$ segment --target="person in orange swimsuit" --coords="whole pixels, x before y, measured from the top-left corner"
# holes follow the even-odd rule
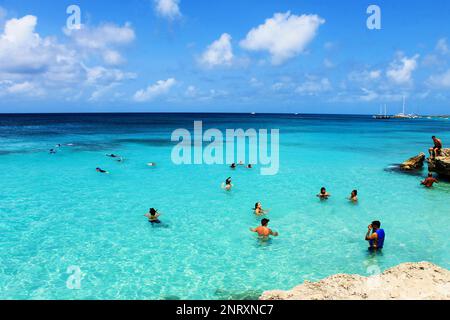
[[[258,233],[259,238],[264,239],[268,239],[271,235],[276,237],[278,236],[278,232],[275,232],[268,228],[268,224],[270,221],[271,220],[265,218],[261,220],[261,226],[260,226],[256,228],[251,228],[250,231]]]

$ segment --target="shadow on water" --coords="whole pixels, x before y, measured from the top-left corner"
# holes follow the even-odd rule
[[[424,177],[425,170],[423,168],[414,170],[408,170],[408,171],[400,169],[400,164],[391,164],[391,165],[383,170],[386,172],[397,173],[407,175],[420,177]]]

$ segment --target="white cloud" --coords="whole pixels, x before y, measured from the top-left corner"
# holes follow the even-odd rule
[[[179,6],[179,0],[154,0],[155,4],[155,11],[161,16],[169,19],[172,20],[176,18],[181,16],[181,12]]]
[[[438,40],[436,47],[436,51],[437,51],[440,53],[445,55],[450,53],[450,49],[446,38],[442,38]]]
[[[410,84],[412,81],[412,74],[417,67],[418,63],[417,62],[419,55],[416,55],[410,58],[400,55],[397,59],[391,63],[386,73],[387,77],[392,81],[397,84]]]
[[[377,69],[372,70],[354,71],[348,75],[348,79],[351,81],[358,83],[365,83],[372,82],[381,78],[382,74],[382,71],[378,69]]]
[[[172,87],[176,84],[176,80],[174,78],[170,78],[166,80],[160,80],[158,81],[154,84],[149,86],[145,89],[140,90],[136,92],[134,96],[134,100],[138,102],[144,102],[152,100],[162,95],[164,95],[168,93]]]
[[[210,45],[207,48],[200,58],[199,60],[201,64],[209,68],[210,68],[222,65],[227,65],[227,66],[231,65],[233,58],[233,54],[231,42],[231,37],[228,33],[223,33],[219,39],[215,41]]]
[[[433,87],[444,88],[450,88],[450,70],[438,75],[434,75],[429,78],[428,83],[429,85]]]
[[[310,78],[296,88],[296,92],[302,95],[314,95],[328,91],[332,89],[331,83],[328,78],[315,79],[310,77]]]
[[[325,23],[325,20],[317,15],[303,15],[299,16],[292,14],[289,11],[285,13],[275,13],[272,18],[266,19],[265,23],[249,31],[245,39],[239,43],[245,49],[253,51],[268,51],[271,56],[272,63],[276,65],[280,64],[304,51],[308,45],[316,36],[319,26]]]
[[[117,48],[128,45],[135,40],[135,32],[129,23],[126,23],[123,27],[112,24],[106,24],[96,27],[82,25],[80,29],[64,30],[67,36],[71,37],[77,46],[81,49],[90,52],[88,53],[97,52],[101,56],[106,64],[113,65],[117,65],[123,63],[124,59],[117,50]]]
[[[30,15],[20,18],[16,18],[6,21],[4,29],[0,33],[0,83],[0,94],[14,96],[18,98],[25,95],[32,96],[41,96],[51,92],[53,98],[61,98],[66,99],[70,95],[83,95],[83,92],[94,89],[98,91],[112,83],[119,84],[123,81],[136,78],[134,74],[103,66],[85,67],[96,60],[98,56],[104,59],[106,64],[115,64],[121,62],[121,57],[115,48],[128,43],[134,39],[134,32],[127,24],[123,27],[116,27],[110,24],[95,28],[84,28],[78,33],[73,33],[66,30],[69,41],[63,44],[57,41],[56,37],[42,37],[35,31],[38,21],[37,17]]]

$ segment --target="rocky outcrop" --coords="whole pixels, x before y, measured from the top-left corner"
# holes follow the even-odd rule
[[[425,299],[432,300],[450,300],[450,271],[427,262],[421,262],[419,263],[405,263],[387,270],[381,274],[368,277],[364,277],[357,275],[340,274],[332,276],[318,282],[311,282],[305,281],[305,283],[288,291],[281,291],[277,290],[264,292],[259,300],[421,300]]]
[[[421,169],[423,166],[425,159],[425,155],[424,153],[420,153],[420,154],[407,160],[400,165],[400,169],[403,170],[407,171],[410,170],[414,170]]]
[[[450,177],[450,149],[442,149],[441,153],[442,154],[434,159],[428,159],[428,165],[429,171],[437,173],[443,176]]]

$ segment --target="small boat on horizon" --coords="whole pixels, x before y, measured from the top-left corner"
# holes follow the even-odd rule
[[[382,106],[380,106],[380,113],[378,115],[374,115],[373,118],[376,119],[380,120],[381,119],[389,119],[392,117],[388,115],[387,114],[387,107],[385,103],[384,108],[384,115],[382,111]]]

